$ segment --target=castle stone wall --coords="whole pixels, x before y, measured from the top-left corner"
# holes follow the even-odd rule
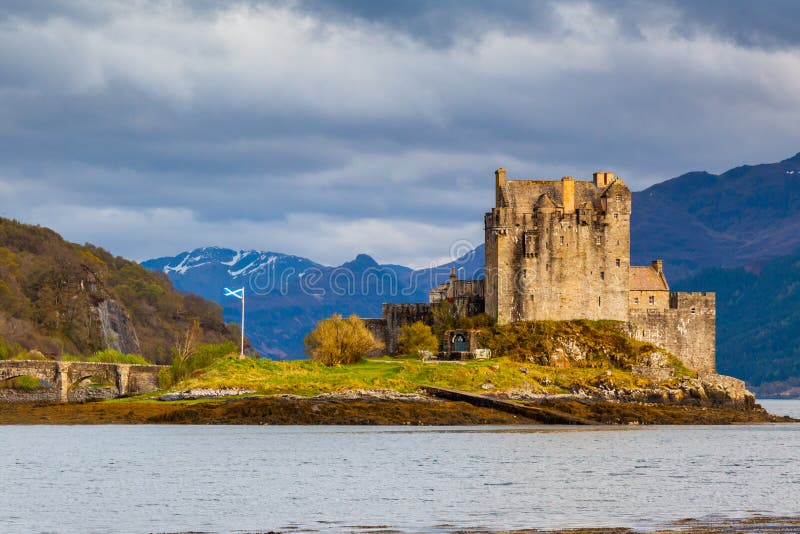
[[[363,318],[362,321],[375,339],[384,345],[384,349],[376,350],[366,356],[370,357],[375,357],[386,353],[387,337],[387,325],[385,320],[380,318]]]
[[[692,293],[672,292],[670,296],[669,309],[631,309],[628,324],[628,333],[633,338],[652,343],[665,349],[677,357],[689,368],[701,373],[715,373],[715,293]]]
[[[426,303],[396,304],[389,304],[385,303],[382,307],[383,320],[386,324],[385,331],[385,337],[386,353],[392,355],[396,355],[398,351],[398,338],[400,327],[405,324],[413,323],[419,321],[429,325],[433,325],[433,314],[431,305]]]
[[[497,172],[499,205],[485,215],[486,267],[485,312],[495,317],[500,324],[518,321],[592,319],[627,320],[629,294],[631,192],[621,181],[616,181],[603,191],[590,182],[577,182],[568,177],[560,182],[506,182],[504,173]]]
[[[670,299],[670,292],[667,290],[662,291],[648,290],[631,290],[630,293],[629,305],[630,309],[640,309],[644,310],[651,309],[665,309],[669,307]]]

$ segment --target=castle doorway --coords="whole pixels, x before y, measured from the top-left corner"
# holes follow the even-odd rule
[[[453,343],[454,351],[459,352],[469,352],[469,344],[464,334],[457,334],[454,336]]]

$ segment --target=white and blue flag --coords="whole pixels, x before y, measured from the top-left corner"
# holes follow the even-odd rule
[[[232,290],[226,287],[225,289],[224,287],[224,296],[232,296],[237,298],[241,300],[243,300],[244,296],[244,287],[240,288],[241,289]]]
[[[244,358],[244,334],[245,312],[245,308],[244,287],[238,289],[232,290],[226,287],[224,289],[224,296],[231,296],[236,298],[240,300],[242,304],[241,328],[241,348],[240,357]]]

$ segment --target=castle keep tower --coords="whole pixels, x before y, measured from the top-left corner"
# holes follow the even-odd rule
[[[559,181],[507,180],[505,168],[496,170],[496,203],[491,212],[485,214],[486,269],[485,310],[500,323],[542,320],[597,319],[628,320],[629,290],[631,192],[621,179],[608,172],[595,172],[593,181],[577,181],[570,177],[564,177]]]
[[[687,293],[670,291],[661,260],[653,260],[650,266],[630,266],[630,238],[631,192],[622,180],[610,172],[594,172],[593,181],[578,181],[568,176],[556,181],[507,180],[505,168],[496,170],[495,207],[485,215],[485,280],[459,280],[454,269],[448,281],[431,288],[428,304],[383,304],[383,318],[364,320],[377,339],[384,340],[390,353],[396,353],[399,330],[403,324],[421,321],[432,325],[435,307],[449,301],[460,316],[472,316],[485,311],[501,324],[522,321],[600,319],[620,321],[631,337],[654,344],[675,356],[691,369],[702,374],[715,374],[716,309],[714,293]]]

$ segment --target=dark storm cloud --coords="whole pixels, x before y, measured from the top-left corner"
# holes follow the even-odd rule
[[[492,169],[503,164],[514,178],[557,178],[567,173],[583,178],[600,168],[618,171],[635,190],[691,169],[722,170],[737,163],[778,160],[796,152],[800,121],[800,54],[789,22],[800,12],[800,4],[784,2],[490,2],[482,1],[330,2],[319,0],[232,3],[208,2],[5,2],[0,18],[0,214],[51,225],[77,241],[94,240],[120,254],[142,259],[204,244],[267,248],[301,254],[334,263],[366,250],[385,260],[421,263],[425,258],[447,256],[448,244],[459,239],[482,240],[481,215],[492,199]]]
[[[412,35],[434,46],[448,46],[466,34],[478,39],[483,31],[498,29],[513,33],[522,33],[560,31],[559,25],[553,20],[552,6],[556,1],[506,0],[443,0],[435,2],[423,0],[407,0],[403,2],[388,0],[346,0],[334,2],[327,0],[302,0],[294,6],[310,13],[321,13],[342,21],[367,21]],[[658,2],[648,2],[640,0],[596,0],[589,2],[578,0],[559,0],[559,3],[591,3],[614,16],[629,37],[640,37],[643,26],[669,18],[673,32],[686,35],[713,33],[746,46],[763,47],[795,45],[800,43],[800,33],[797,28],[800,5],[796,0],[767,0],[759,2],[748,0],[665,0]]]

